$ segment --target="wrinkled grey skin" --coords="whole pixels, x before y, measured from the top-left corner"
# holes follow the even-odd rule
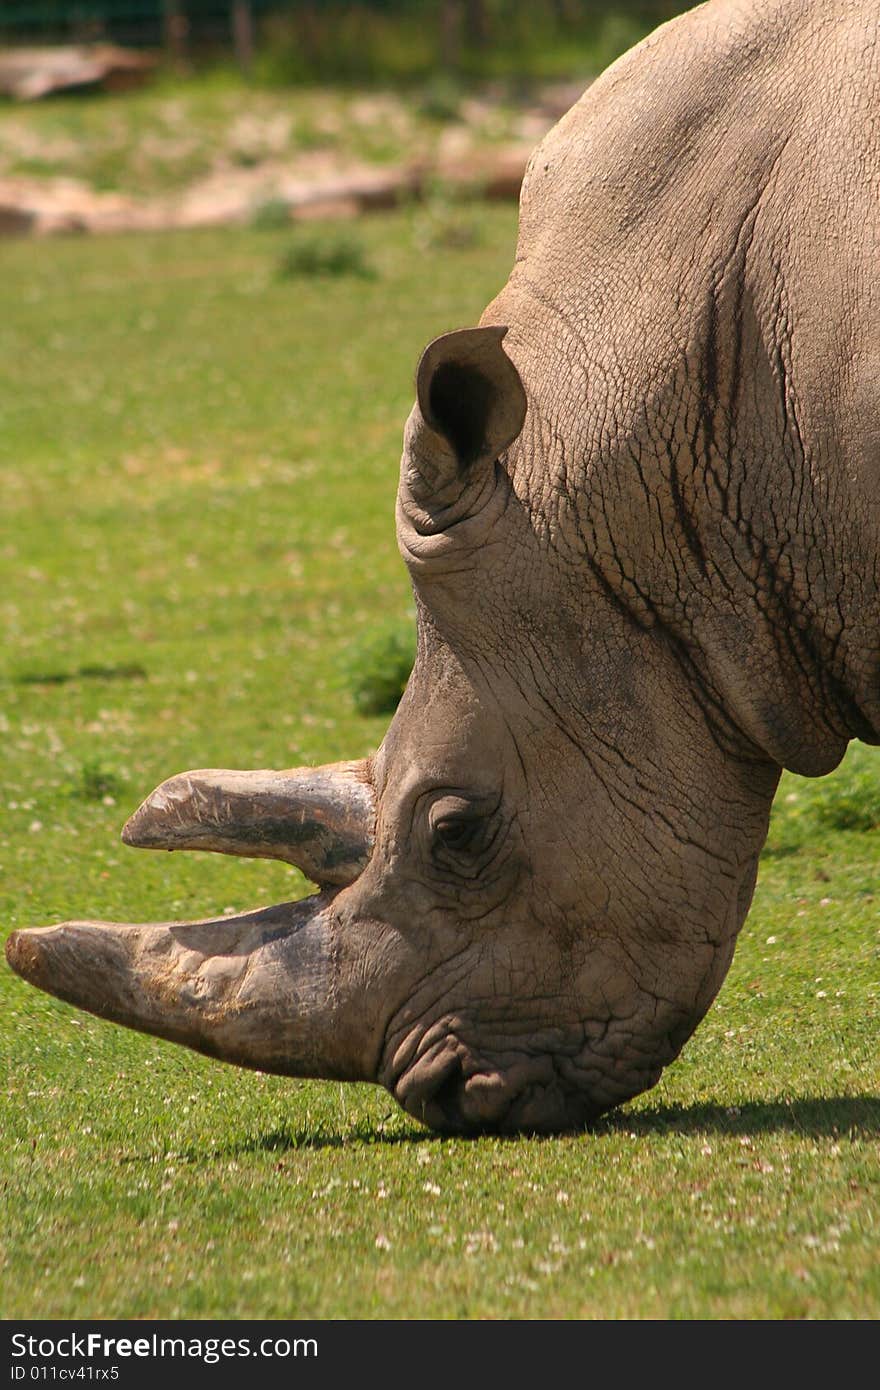
[[[876,0],[715,0],[660,30],[611,67],[536,150],[523,188],[520,241],[511,279],[475,329],[432,343],[419,369],[418,402],[408,423],[397,510],[399,543],[418,597],[419,654],[404,700],[375,759],[313,774],[185,774],[154,794],[124,832],[131,844],[269,854],[303,864],[325,890],[315,898],[229,921],[172,927],[71,924],[13,936],[9,960],[28,979],[91,1010],[231,1060],[286,1073],[380,1081],[413,1116],[440,1130],[549,1130],[579,1125],[654,1083],[705,1013],[724,978],[749,902],[780,768],[817,776],[835,767],[851,737],[878,741],[878,601],[880,54]]]

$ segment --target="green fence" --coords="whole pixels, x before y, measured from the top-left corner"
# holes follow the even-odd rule
[[[184,72],[202,61],[234,53],[241,67],[265,81],[408,81],[438,71],[474,78],[578,71],[601,67],[655,24],[685,7],[687,0],[0,0],[0,44],[51,44],[107,40],[130,46],[164,49],[175,67]]]
[[[0,0],[0,41],[44,39],[69,40],[97,33],[133,41],[160,43],[175,15],[182,16],[189,31],[195,36],[223,29],[228,32],[233,11],[238,8],[257,21],[271,13],[309,27],[348,18],[355,10],[388,22],[420,22],[461,26],[475,41],[513,22],[550,22],[565,29],[591,23],[611,12],[651,25],[686,7],[687,0]]]
[[[102,39],[141,46],[159,47],[166,43],[170,27],[182,19],[189,35],[197,43],[229,36],[236,0],[4,0],[0,0],[0,42],[28,43],[67,42]],[[268,12],[283,12],[286,7],[277,0],[245,0],[241,5],[255,20]]]

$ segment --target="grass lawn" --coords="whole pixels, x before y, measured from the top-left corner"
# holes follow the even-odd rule
[[[880,951],[875,826],[880,823],[880,758],[858,747],[830,780],[783,779],[752,912],[728,980],[708,1018],[657,1088],[582,1135],[548,1140],[440,1140],[421,1130],[379,1089],[291,1081],[236,1070],[75,1012],[0,969],[2,1317],[863,1317],[880,1316],[880,1075],[877,1028]],[[292,233],[248,231],[3,245],[0,296],[0,608],[6,634],[0,666],[0,899],[4,929],[84,916],[139,920],[194,917],[296,897],[308,890],[300,874],[276,863],[138,853],[120,846],[117,833],[128,812],[166,775],[192,766],[281,766],[363,756],[380,742],[387,719],[360,714],[346,682],[353,638],[410,619],[409,583],[395,549],[392,509],[401,434],[419,348],[439,331],[472,322],[508,274],[516,225],[512,210],[489,210],[481,237],[441,252],[428,248],[419,212],[363,223],[358,274],[280,277]]]

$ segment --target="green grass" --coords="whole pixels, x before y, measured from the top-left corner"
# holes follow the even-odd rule
[[[439,1140],[425,1133],[377,1089],[290,1081],[236,1070],[77,1013],[0,970],[2,1096],[0,1313],[5,1317],[864,1317],[880,1314],[877,1013],[880,948],[874,814],[851,815],[878,802],[880,760],[859,747],[828,781],[783,780],[753,908],[728,980],[708,1018],[657,1088],[583,1135],[544,1140]],[[377,277],[279,281],[275,269],[290,233],[263,230],[6,245],[0,282],[0,611],[6,636],[0,668],[0,909],[7,928],[84,915],[131,920],[196,917],[300,895],[307,884],[286,865],[204,856],[158,856],[124,849],[117,834],[128,812],[167,774],[197,765],[278,766],[362,756],[379,744],[388,717],[360,715],[350,685],[353,642],[412,622],[409,587],[394,544],[392,510],[400,443],[418,351],[435,333],[473,320],[507,275],[513,253],[514,213],[489,210],[478,243],[425,260],[417,214],[367,220],[360,233]]]

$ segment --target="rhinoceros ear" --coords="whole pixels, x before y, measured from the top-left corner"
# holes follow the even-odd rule
[[[435,339],[424,351],[417,370],[417,394],[420,417],[435,437],[433,441],[418,430],[420,437],[412,440],[415,470],[423,487],[416,490],[426,492],[451,481],[450,473],[460,474],[478,465],[493,461],[516,439],[523,426],[527,406],[526,395],[516,368],[501,346],[507,327],[488,326],[454,331]]]

